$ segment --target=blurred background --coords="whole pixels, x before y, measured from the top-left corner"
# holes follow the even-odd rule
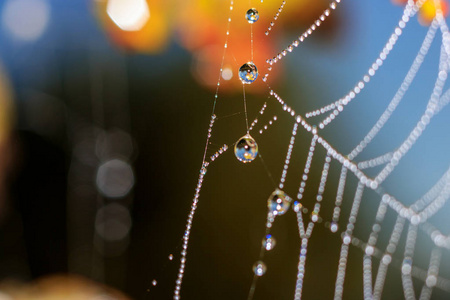
[[[230,1],[174,0],[0,0],[0,299],[170,299],[176,278],[182,236],[198,176],[218,77],[222,76],[216,113],[217,119],[207,158],[225,143],[230,147],[245,131],[241,84],[237,75],[238,68],[250,59],[250,28],[244,17],[249,5],[248,1],[235,1],[226,56],[222,55]],[[184,283],[181,294],[183,299],[245,299],[253,276],[252,266],[258,255],[264,231],[267,198],[273,190],[266,168],[279,180],[293,124],[286,120],[262,81],[258,80],[246,89],[249,120],[254,120],[265,101],[268,106],[253,133],[265,163],[240,164],[229,149],[208,170],[193,226]],[[286,102],[302,114],[337,100],[357,83],[377,57],[400,19],[405,1],[348,0],[303,44],[274,67],[268,82]],[[339,152],[348,153],[374,124],[399,87],[418,51],[434,15],[434,6],[428,1],[417,17],[411,20],[389,58],[361,95],[322,134]],[[433,121],[423,136],[386,182],[385,189],[406,204],[413,202],[429,189],[447,170],[450,141],[448,133],[450,112],[445,108]],[[282,2],[273,0],[253,1],[249,4],[259,10],[260,20],[253,25],[254,61],[263,75],[266,71],[265,60],[274,56],[307,28],[329,4],[326,0],[288,2],[268,36],[264,33]],[[323,225],[316,228],[309,246],[304,299],[332,299],[340,247],[340,235],[331,233],[327,226],[331,218],[340,166],[332,162],[321,218]],[[441,39],[439,34],[410,91],[391,121],[359,159],[369,159],[396,148],[416,123],[425,108],[437,74]],[[293,299],[299,248],[298,230],[292,213],[275,222],[273,232],[278,246],[266,256],[267,272],[258,282],[255,299]],[[311,136],[299,130],[285,191],[295,197]],[[344,295],[350,299],[362,299],[362,251],[352,247]],[[379,201],[378,196],[368,192],[354,234],[363,240],[367,240]],[[317,149],[304,202],[306,208],[313,206],[325,152]],[[399,268],[392,264],[384,294],[386,300],[403,298]],[[416,251],[415,263],[426,270],[432,245],[425,235],[419,237],[420,249]],[[340,227],[344,228],[356,184],[354,177],[349,179]],[[430,220],[445,234],[450,234],[446,208]],[[390,211],[380,238],[380,249],[386,245],[396,216]],[[450,279],[449,253],[444,252],[440,275]],[[258,132],[275,114],[279,119],[262,134]],[[448,299],[448,292],[438,290],[432,295],[436,299]],[[448,1],[441,1],[446,14]],[[377,170],[368,170],[369,176],[375,176]],[[223,59],[223,73],[218,73]]]

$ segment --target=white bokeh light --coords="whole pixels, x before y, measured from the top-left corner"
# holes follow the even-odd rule
[[[115,198],[123,197],[127,195],[130,191],[134,185],[134,174],[132,168],[130,164],[120,159],[113,159],[107,161],[100,166],[97,171],[96,182],[98,190],[106,197]]]
[[[16,39],[29,42],[34,41],[41,37],[48,25],[50,17],[50,8],[48,2],[45,0],[8,0],[4,6],[2,14],[2,23],[5,29]]]
[[[229,80],[233,77],[233,72],[231,68],[229,67],[224,67],[222,73],[222,77],[223,79],[228,81]]]
[[[107,13],[111,19],[117,26],[123,30],[128,31],[136,31],[141,29],[146,23],[150,17],[150,10],[146,0],[109,0],[107,4]]]
[[[111,203],[99,209],[96,216],[95,222],[95,226],[97,234],[103,239],[107,241],[118,241],[124,239],[128,235],[132,225],[132,222],[130,214],[127,208],[119,204],[115,203]]]

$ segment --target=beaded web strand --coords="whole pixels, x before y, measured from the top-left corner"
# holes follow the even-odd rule
[[[268,106],[279,106],[283,112],[282,116],[270,116],[266,124],[257,129],[258,117],[251,122],[248,121],[245,91],[247,85],[255,80],[258,73],[252,61],[244,62],[239,75],[242,81],[244,109],[246,124],[246,134],[233,145],[238,159],[244,163],[261,158],[256,142],[251,133],[262,135],[282,119],[289,118],[294,121],[282,172],[275,190],[269,198],[265,237],[262,244],[259,258],[255,264],[253,281],[249,287],[248,300],[253,299],[257,281],[268,270],[263,260],[264,254],[275,246],[275,237],[270,234],[273,223],[290,208],[296,213],[300,242],[294,299],[301,299],[305,275],[308,270],[306,263],[309,242],[315,228],[323,220],[320,215],[322,206],[331,204],[323,202],[328,176],[332,163],[337,162],[341,168],[332,215],[328,227],[332,233],[341,234],[341,245],[334,288],[334,299],[343,299],[349,250],[351,245],[363,251],[363,287],[364,299],[381,299],[390,264],[400,269],[403,292],[406,299],[417,299],[414,284],[417,279],[422,283],[419,299],[430,299],[434,287],[450,294],[450,280],[438,275],[443,251],[450,251],[450,237],[430,223],[429,219],[445,206],[450,196],[450,167],[427,193],[409,205],[386,191],[383,184],[403,158],[413,147],[432,120],[450,101],[450,90],[444,90],[450,64],[450,33],[438,1],[436,1],[437,13],[410,68],[397,91],[383,113],[361,141],[347,154],[342,153],[321,135],[321,131],[333,122],[371,81],[381,67],[401,36],[409,21],[415,16],[425,0],[409,0],[397,25],[378,56],[363,76],[349,92],[337,100],[302,115],[296,112],[280,94],[269,86],[272,69],[287,56],[293,55],[296,49],[321,26],[339,5],[342,0],[335,0],[306,30],[276,55],[267,59],[267,73],[259,76],[267,88],[268,99],[259,110],[258,116],[265,115]],[[380,132],[391,117],[411,85],[436,37],[442,38],[437,75],[426,108],[409,134],[396,148],[382,155],[362,161],[355,160]],[[195,213],[199,204],[200,194],[208,169],[222,155],[227,153],[230,147],[222,142],[212,156],[207,155],[215,124],[218,119],[216,112],[225,56],[227,52],[234,4],[231,0],[221,64],[198,182],[183,237],[179,268],[175,284],[173,300],[181,299],[181,289],[186,266],[188,249]],[[296,138],[299,133],[310,136],[309,148],[295,200],[284,191]],[[361,204],[369,190],[377,194],[379,202],[367,242],[353,235]],[[313,157],[319,147],[326,152],[321,168],[320,179],[309,219],[304,219],[305,209],[302,203],[313,163]],[[413,259],[419,231],[426,234],[429,242],[433,245],[427,270],[415,265]],[[396,220],[385,247],[377,243],[387,212],[396,213]],[[352,201],[346,226],[339,228],[343,200]],[[289,3],[282,1],[265,34],[269,35]],[[354,176],[358,182],[351,199],[343,199],[349,176]],[[257,20],[257,12],[248,10],[247,15],[251,28]],[[381,170],[372,178],[365,171],[379,166]],[[404,253],[397,252],[401,237],[405,237]],[[251,29],[251,57],[253,61],[253,29]],[[237,12],[242,18],[246,12]],[[374,268],[375,258],[378,269]]]

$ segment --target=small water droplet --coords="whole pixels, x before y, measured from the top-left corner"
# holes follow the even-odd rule
[[[276,245],[276,241],[275,238],[271,237],[273,236],[269,234],[264,238],[262,245],[263,243],[263,247],[268,251],[272,250],[275,246]]]
[[[332,233],[337,232],[338,228],[338,224],[334,221],[332,221],[330,225],[330,229]]]
[[[258,146],[255,140],[248,134],[244,135],[246,136],[241,137],[237,143],[235,145],[235,155],[239,161],[246,163],[249,162],[253,161],[256,157],[258,153]]]
[[[251,62],[247,62],[239,68],[239,76],[243,84],[250,84],[256,80],[258,76],[258,71],[255,65]]]
[[[207,171],[208,170],[204,167],[202,167],[200,173],[203,175],[205,175]]]
[[[301,210],[302,206],[302,204],[300,202],[296,201],[295,201],[293,205],[293,209],[295,212],[299,212]]]
[[[412,267],[412,259],[409,257],[405,257],[402,265],[401,270],[404,275],[407,275],[411,273]]]
[[[173,260],[173,256],[171,253],[168,257],[168,258],[171,262]]]
[[[343,239],[343,243],[347,245],[349,245],[351,241],[351,237],[350,235],[346,233],[345,235],[344,233]]]
[[[259,20],[259,14],[257,10],[254,8],[250,8],[246,13],[246,18],[248,22],[248,23],[252,24]]]
[[[157,285],[157,281],[155,280],[153,280],[152,283],[153,286],[156,286]]]
[[[255,274],[255,275],[260,276],[264,275],[266,272],[267,268],[264,262],[260,261],[257,261],[253,266],[253,270]]]
[[[283,215],[289,208],[292,199],[281,190],[280,189],[276,189],[271,195],[268,200],[268,207],[270,212],[274,215]]]

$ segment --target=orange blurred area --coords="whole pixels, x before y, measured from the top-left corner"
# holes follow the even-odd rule
[[[0,145],[2,145],[6,142],[10,135],[11,131],[15,124],[16,117],[12,93],[12,89],[11,84],[9,79],[3,70],[3,67],[0,63],[0,105],[2,108],[0,111]]]
[[[267,0],[262,3],[258,1],[252,2],[252,7],[245,1],[236,1],[231,11],[229,1],[218,1],[212,2],[208,1],[182,2],[179,16],[176,20],[177,39],[182,46],[195,54],[192,68],[194,77],[202,84],[211,87],[215,87],[219,75],[216,71],[220,69],[223,58],[223,70],[227,71],[226,76],[222,76],[221,90],[240,90],[242,84],[238,77],[238,71],[240,66],[249,61],[253,61],[258,69],[259,77],[251,86],[249,90],[253,92],[264,91],[261,87],[267,85],[260,79],[268,72],[266,60],[277,54],[277,49],[281,48],[279,41],[273,38],[273,34],[266,35],[270,22],[275,21],[272,31],[282,32],[293,24],[306,27],[314,21],[327,6],[327,1],[298,1],[294,3],[288,3],[290,9],[282,10],[278,19],[273,19],[281,4],[281,1]],[[255,8],[259,13],[259,20],[253,24],[249,24],[245,17],[245,12],[250,8]],[[278,65],[271,74],[271,80],[276,79],[281,70]],[[227,29],[229,31],[226,52],[224,50]],[[232,22],[224,22],[230,16]],[[253,52],[252,49],[251,36],[253,36]],[[231,77],[227,76],[232,73]]]
[[[241,65],[249,61],[253,61],[259,70],[259,79],[252,85],[257,87],[265,86],[261,79],[267,71],[265,61],[277,54],[277,49],[282,49],[278,40],[273,38],[272,34],[265,34],[271,21],[275,22],[272,31],[276,31],[278,35],[290,27],[307,27],[325,10],[329,3],[325,0],[311,1],[302,0],[285,4],[290,9],[282,10],[278,19],[274,21],[274,17],[283,1],[275,0],[253,1],[250,8],[248,1],[236,1],[230,11],[230,1],[207,1],[203,0],[191,1],[174,0],[167,2],[160,0],[152,1],[146,0],[104,0],[95,2],[95,13],[112,41],[119,47],[133,52],[156,53],[163,51],[167,46],[173,34],[178,43],[193,54],[192,72],[197,81],[205,86],[214,88],[220,75],[218,71],[223,61],[223,69],[225,73],[222,79],[221,90],[240,90],[242,84],[238,78],[238,70]],[[148,19],[141,28],[134,30],[125,30],[119,23],[114,21],[114,16],[108,12],[108,6],[112,1],[120,2],[124,7],[140,1],[146,1],[150,12]],[[245,12],[251,8],[255,8],[259,13],[259,20],[253,24],[249,24],[245,17]],[[275,79],[281,70],[278,66],[271,75],[271,79]],[[228,29],[229,31],[228,42],[225,57],[223,53]],[[251,36],[253,36],[253,52],[252,49]],[[232,21],[227,23],[229,16]],[[176,6],[176,10],[171,7]]]
[[[53,276],[43,277],[29,284],[23,284],[15,282],[4,282],[0,284],[0,299],[29,300],[54,300],[58,299],[71,300],[126,300],[130,299],[122,293],[114,289],[79,276],[71,275],[51,275]]]
[[[449,5],[448,0],[426,0],[423,4],[419,11],[418,17],[419,23],[425,26],[429,26],[436,15],[437,7],[438,6],[439,6],[443,13],[444,17],[447,17],[449,12]],[[391,0],[394,4],[403,5],[404,5],[409,1],[407,0]]]
[[[94,2],[94,12],[101,25],[105,30],[112,41],[121,48],[128,51],[146,53],[157,53],[165,50],[169,42],[171,36],[170,5],[169,1],[157,0],[100,0]],[[122,21],[127,22],[128,28],[125,29],[115,18],[114,14],[118,15]],[[147,10],[145,15],[139,15],[143,10]],[[113,9],[107,10],[111,6],[111,2]],[[131,11],[123,11],[128,8]],[[142,8],[142,4],[147,5]],[[132,27],[135,23],[136,26]]]

